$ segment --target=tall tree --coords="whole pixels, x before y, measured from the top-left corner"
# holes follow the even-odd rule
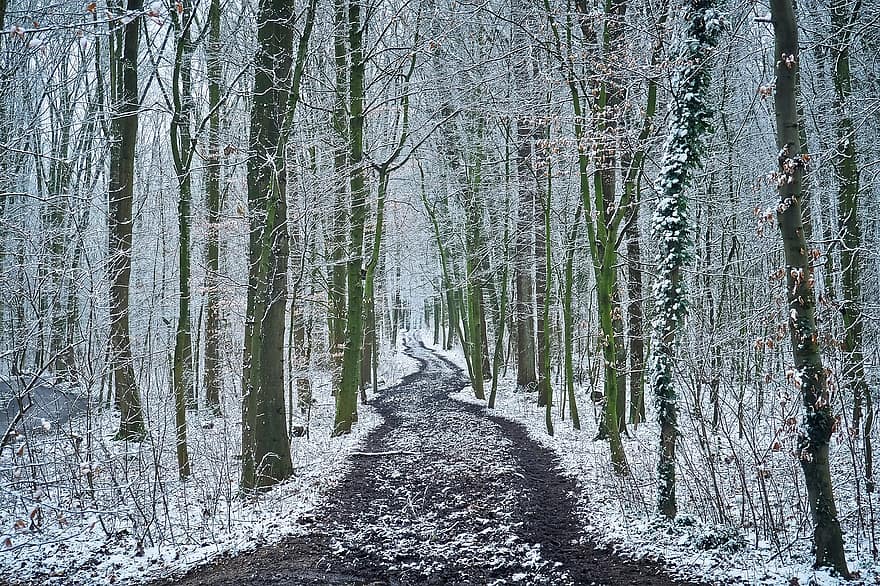
[[[844,553],[842,535],[832,488],[829,460],[829,445],[833,424],[830,393],[818,343],[818,333],[815,317],[815,291],[809,252],[804,233],[801,208],[802,184],[805,162],[801,152],[797,103],[800,63],[797,19],[791,0],[771,0],[770,5],[775,44],[774,55],[776,82],[774,99],[778,156],[778,195],[777,218],[784,249],[786,294],[790,318],[788,323],[796,372],[795,381],[799,388],[804,410],[804,415],[798,438],[798,452],[806,483],[808,500],[814,524],[815,565],[830,566],[848,579],[849,573]]]
[[[347,296],[345,340],[343,351],[341,381],[337,392],[334,435],[349,433],[356,415],[363,333],[364,284],[362,280],[364,232],[367,209],[367,192],[364,156],[364,95],[365,67],[361,13],[361,0],[351,0],[348,5],[349,81],[348,90],[349,116],[348,137],[349,187],[351,192],[349,245],[347,267]]]
[[[869,488],[873,485],[873,464],[871,440],[871,431],[873,416],[873,402],[865,376],[864,364],[862,278],[862,239],[859,210],[860,188],[856,128],[852,116],[852,78],[850,62],[850,48],[852,41],[852,27],[858,17],[860,1],[853,5],[845,0],[831,0],[831,6],[833,79],[835,92],[835,105],[837,141],[834,157],[834,167],[838,185],[838,207],[840,238],[840,260],[842,275],[842,301],[841,310],[844,329],[844,362],[843,379],[853,395],[853,427],[860,428],[864,402],[865,430],[863,436],[865,456],[865,475]]]
[[[517,386],[521,389],[533,390],[537,384],[535,332],[535,293],[534,270],[535,256],[533,238],[535,227],[537,193],[541,186],[535,167],[534,147],[540,131],[535,119],[536,114],[530,110],[533,105],[530,101],[536,69],[531,43],[527,35],[527,23],[534,23],[528,2],[519,1],[514,5],[513,14],[524,25],[514,27],[512,43],[515,48],[514,79],[523,101],[516,120],[516,153],[517,187],[519,198],[517,228],[515,234],[515,258],[514,271],[515,293],[514,318],[516,326]]]
[[[335,81],[335,90],[332,114],[332,123],[336,141],[333,157],[335,183],[329,243],[330,265],[328,272],[329,322],[329,344],[331,351],[331,359],[339,377],[343,351],[346,322],[346,250],[349,192],[349,181],[344,179],[347,175],[349,140],[348,121],[346,117],[348,109],[348,39],[347,0],[334,0],[334,34],[333,38]]]
[[[678,334],[687,312],[683,270],[692,257],[692,228],[688,217],[686,187],[694,170],[700,166],[704,149],[704,137],[710,126],[712,111],[708,104],[711,75],[709,60],[723,27],[720,17],[713,7],[712,0],[691,0],[688,5],[687,27],[680,45],[678,67],[675,75],[670,121],[660,174],[657,183],[661,198],[653,217],[652,230],[658,249],[658,278],[654,285],[655,311],[653,338],[652,384],[657,403],[660,426],[660,455],[658,463],[659,496],[658,505],[661,514],[668,518],[674,518],[677,511],[675,484],[675,446],[677,439],[677,395],[673,378]]]
[[[577,157],[578,183],[585,221],[586,233],[596,286],[597,311],[600,329],[599,340],[604,365],[603,408],[597,439],[608,439],[612,463],[617,474],[628,474],[629,468],[620,435],[617,411],[619,362],[614,333],[614,313],[613,293],[617,277],[617,250],[620,227],[630,204],[629,193],[625,191],[619,199],[615,194],[616,156],[614,134],[616,126],[616,110],[623,100],[619,85],[619,79],[596,75],[592,58],[586,64],[575,58],[586,47],[592,47],[596,34],[591,9],[585,1],[575,2],[576,14],[566,14],[562,27],[554,15],[549,0],[545,0],[545,9],[550,23],[556,55],[560,59],[566,86],[570,92]],[[621,33],[615,32],[621,25],[626,3],[615,1],[605,4],[605,14],[601,21],[601,38],[610,51],[610,38],[621,39]],[[585,65],[594,86],[591,91],[582,81],[582,69]],[[581,33],[580,46],[576,49],[573,43],[576,18]],[[589,147],[594,138],[588,123],[591,109],[595,126],[596,148]]]
[[[291,131],[316,8],[316,0],[309,0],[294,62],[292,54],[296,14],[292,0],[262,0],[257,19],[258,50],[255,59],[253,102],[251,113],[251,150],[248,160],[248,199],[250,219],[249,276],[243,364],[242,489],[246,491],[267,487],[292,475],[292,464],[285,416],[284,377],[284,341],[289,250],[287,215],[287,180],[286,149]]]
[[[108,186],[109,196],[109,254],[108,271],[110,279],[110,357],[116,400],[121,417],[116,439],[138,440],[144,437],[145,428],[140,398],[133,366],[129,322],[129,287],[131,276],[132,230],[134,217],[132,213],[135,166],[135,147],[137,140],[139,110],[138,73],[140,18],[134,18],[124,24],[118,25],[111,38],[111,69],[113,107],[110,123],[110,131],[112,140]],[[126,9],[130,14],[141,14],[143,0],[127,0]]]
[[[203,383],[206,406],[216,415],[220,415],[220,400],[222,384],[221,362],[222,332],[221,304],[219,287],[220,255],[220,240],[219,227],[222,205],[220,184],[221,174],[220,132],[221,110],[221,86],[223,71],[220,0],[211,0],[208,15],[208,41],[206,45],[206,65],[208,93],[208,121],[205,175],[204,179],[206,203],[207,223],[205,251],[206,263],[205,287],[206,291],[204,360]]]
[[[173,118],[171,124],[171,148],[178,184],[178,232],[179,287],[178,316],[172,373],[175,402],[175,417],[178,469],[181,479],[190,475],[190,466],[187,447],[187,434],[186,411],[188,404],[195,405],[192,341],[190,309],[191,295],[190,279],[191,271],[191,226],[192,192],[191,166],[195,151],[196,137],[192,137],[191,120],[194,106],[192,94],[192,69],[193,47],[191,31],[194,22],[192,4],[185,4],[179,14],[176,10],[171,12],[177,39],[172,80]]]

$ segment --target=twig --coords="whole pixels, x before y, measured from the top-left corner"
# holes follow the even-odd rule
[[[421,454],[418,452],[400,450],[398,451],[370,452],[352,452],[351,456],[378,457],[390,456],[399,455],[411,455],[416,456]]]

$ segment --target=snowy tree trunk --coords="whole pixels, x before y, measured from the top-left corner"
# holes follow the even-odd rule
[[[660,426],[660,456],[658,466],[659,495],[658,506],[660,513],[667,518],[674,518],[677,512],[675,488],[675,447],[677,435],[677,395],[673,379],[673,372],[677,343],[676,337],[686,315],[687,301],[685,295],[682,271],[692,256],[692,230],[688,220],[685,187],[692,171],[699,166],[704,147],[703,138],[708,129],[712,112],[706,102],[711,78],[708,61],[723,26],[712,6],[712,0],[690,0],[688,7],[688,24],[681,46],[677,70],[675,74],[670,124],[658,184],[661,198],[653,218],[652,231],[658,245],[658,277],[654,287],[655,317],[653,321],[652,362],[652,383],[657,403]]]
[[[366,185],[364,153],[364,100],[365,66],[363,47],[363,31],[361,17],[361,3],[357,0],[353,0],[348,7],[350,60],[349,79],[349,186],[351,191],[349,248],[347,266],[347,296],[345,342],[343,351],[341,380],[337,396],[334,434],[349,433],[357,411],[357,391],[359,383],[361,348],[363,341],[363,301],[364,283],[362,279],[364,231],[368,205],[366,199],[368,189]]]
[[[316,0],[310,0],[294,61],[292,54],[294,9],[290,0],[265,0],[260,3],[257,35],[259,46],[255,59],[254,100],[251,112],[251,151],[248,160],[248,201],[250,218],[249,275],[243,363],[242,418],[242,489],[246,491],[266,488],[290,476],[293,471],[285,417],[284,342],[288,285],[287,276],[290,247],[287,218],[286,165],[286,148],[299,95],[299,88],[316,8]]]

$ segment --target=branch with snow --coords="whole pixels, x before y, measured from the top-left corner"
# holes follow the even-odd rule
[[[693,171],[699,167],[705,146],[703,138],[709,129],[712,111],[706,100],[711,80],[709,59],[723,29],[722,18],[712,7],[712,0],[690,0],[688,7],[688,25],[679,50],[679,67],[673,79],[674,94],[670,109],[670,122],[661,169],[657,184],[661,197],[653,216],[652,233],[658,244],[658,278],[653,289],[656,317],[653,321],[652,379],[661,427],[673,431],[676,425],[676,394],[673,382],[673,362],[675,357],[677,332],[688,313],[682,270],[692,257],[692,231],[688,217],[685,187]],[[675,516],[675,492],[674,430],[671,438],[661,438],[661,454],[658,470],[660,485],[660,509],[669,517]]]

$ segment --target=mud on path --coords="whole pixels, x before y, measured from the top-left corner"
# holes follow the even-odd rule
[[[415,343],[407,351],[421,363],[421,370],[374,398],[374,405],[386,421],[368,437],[344,479],[325,495],[326,505],[301,522],[308,523],[309,532],[233,558],[221,558],[169,583],[193,585],[222,584],[389,584],[604,584],[641,585],[679,584],[651,563],[626,561],[605,550],[594,548],[580,530],[575,512],[576,482],[559,474],[553,453],[529,438],[523,426],[489,414],[479,407],[449,398],[467,384],[459,369]]]

